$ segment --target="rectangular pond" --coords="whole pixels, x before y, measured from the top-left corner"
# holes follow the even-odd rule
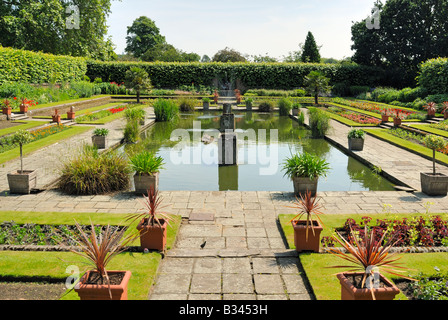
[[[288,117],[280,116],[276,113],[235,112],[236,131],[238,138],[238,166],[218,166],[218,138],[221,112],[211,111],[202,113],[181,113],[179,117],[169,122],[157,122],[142,134],[140,143],[125,146],[126,152],[137,152],[143,149],[149,150],[164,158],[165,164],[160,173],[159,189],[165,191],[183,190],[194,191],[224,191],[228,190],[249,191],[276,191],[293,192],[292,180],[284,176],[282,169],[283,163],[288,156],[297,152],[306,152],[318,155],[329,162],[331,169],[326,177],[319,180],[318,191],[394,191],[394,185],[384,178],[376,174],[363,164],[345,154],[325,140],[311,138],[309,131]]]

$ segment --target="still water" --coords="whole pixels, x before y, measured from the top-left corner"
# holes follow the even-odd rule
[[[218,166],[218,138],[217,131],[220,126],[220,113],[211,111],[207,113],[180,114],[179,118],[169,122],[157,122],[143,134],[139,144],[126,146],[127,152],[133,152],[143,149],[149,150],[164,158],[165,164],[160,173],[159,190],[220,191],[230,190],[249,191],[280,191],[293,192],[292,180],[285,176],[282,167],[286,158],[292,154],[304,151],[318,155],[330,163],[331,169],[326,178],[319,178],[318,191],[394,191],[392,183],[374,173],[360,162],[346,155],[323,139],[312,139],[309,135],[309,131],[299,125],[288,117],[282,117],[275,113],[235,112],[236,124],[236,132],[238,136],[238,166]]]

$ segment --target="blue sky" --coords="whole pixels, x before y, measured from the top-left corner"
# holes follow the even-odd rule
[[[109,32],[118,54],[123,53],[126,43],[127,28],[137,17],[146,16],[155,21],[161,32],[166,38],[167,42],[186,52],[193,52],[211,57],[219,50],[229,47],[247,55],[265,55],[280,58],[297,49],[299,44],[304,42],[308,31],[312,31],[318,45],[322,46],[321,57],[341,59],[352,55],[351,46],[351,21],[361,21],[369,15],[375,0],[285,0],[269,1],[263,0],[225,1],[203,0],[123,0],[121,1],[112,1],[112,12],[108,18]]]

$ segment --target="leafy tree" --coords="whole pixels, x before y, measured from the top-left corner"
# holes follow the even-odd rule
[[[308,93],[312,94],[313,97],[314,95],[315,100],[315,104],[318,104],[318,99],[319,95],[324,94],[330,92],[332,88],[329,84],[330,79],[321,74],[320,72],[316,71],[312,71],[305,77],[304,81],[304,85]]]
[[[319,49],[315,41],[315,39],[312,33],[308,32],[305,42],[302,49],[301,61],[304,62],[316,63],[320,63],[321,58],[320,56]]]
[[[260,55],[253,55],[252,58],[255,63],[267,63],[278,62],[278,60],[276,58],[268,56],[269,55],[264,56]]]
[[[151,62],[157,61],[172,62],[196,62],[200,60],[200,56],[195,53],[187,53],[175,48],[174,46],[164,42],[162,43],[156,44],[153,48],[149,49],[146,53],[142,55],[141,60]]]
[[[106,38],[108,28],[106,23],[107,17],[110,13],[111,0],[69,0],[65,1],[55,0],[32,0],[26,1],[10,0],[0,2],[0,43],[4,46],[48,53],[87,57],[96,59],[109,60],[116,58],[111,38]],[[70,6],[76,6],[79,10],[79,26],[72,28],[67,27],[70,16],[78,13],[70,11]]]
[[[432,0],[389,0],[383,5],[381,1],[375,1],[375,6],[379,8],[380,20],[380,29],[368,29],[365,21],[354,23],[352,27],[352,36],[353,44],[352,48],[355,52],[352,60],[360,64],[382,66],[389,68],[399,68],[405,71],[400,74],[401,79],[405,78],[413,82],[421,62],[441,56],[445,56],[448,51],[448,22],[446,18],[448,14],[448,1]]]
[[[138,58],[142,57],[147,51],[153,49],[156,45],[160,44],[165,43],[165,37],[160,34],[160,31],[153,20],[145,16],[141,16],[135,20],[131,26],[127,30],[127,35],[126,39],[127,45],[125,49],[126,52],[131,53]]]
[[[141,91],[150,89],[152,85],[151,86],[151,81],[147,72],[140,68],[136,67],[133,67],[125,73],[125,84],[126,88],[133,89],[136,91],[137,97],[137,103],[140,103],[140,97]]]
[[[210,57],[207,55],[203,55],[202,59],[201,57],[201,62],[206,63],[211,61]]]
[[[226,47],[226,48],[221,50],[216,53],[212,59],[212,61],[217,62],[245,62],[247,61],[245,57],[239,52],[233,49]]]

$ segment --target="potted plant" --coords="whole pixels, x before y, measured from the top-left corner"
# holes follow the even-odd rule
[[[70,106],[70,110],[67,113],[67,119],[70,120],[74,120],[75,118],[75,113],[73,105],[71,108]]]
[[[155,154],[145,150],[141,152],[134,154],[130,156],[130,160],[131,168],[135,171],[134,178],[135,193],[140,195],[145,194],[152,188],[157,191],[159,182],[159,170],[163,168],[163,158],[155,155]]]
[[[444,116],[444,120],[448,119],[448,100],[447,102],[443,102],[443,108],[442,113]]]
[[[12,111],[11,102],[9,100],[5,99],[3,102],[3,105],[2,110],[3,114],[7,115],[8,117],[8,119],[11,115]]]
[[[349,150],[354,151],[362,151],[364,146],[365,136],[365,131],[361,129],[352,128],[349,132],[348,135],[348,142]]]
[[[160,211],[162,200],[159,196],[159,192],[152,187],[148,191],[148,196],[144,195],[145,212],[142,213],[132,214],[128,216],[127,220],[135,221],[139,221],[137,227],[138,233],[140,237],[140,245],[142,251],[149,250],[153,250],[164,251],[166,246],[167,232],[167,227],[171,218],[169,214]]]
[[[394,126],[397,127],[401,125],[402,121],[405,117],[405,115],[398,111],[400,110],[396,109],[394,115],[393,119],[394,123]]]
[[[330,168],[328,163],[323,159],[321,159],[317,156],[305,152],[301,154],[296,154],[285,160],[283,167],[284,172],[285,170],[285,176],[287,176],[293,180],[294,192],[296,196],[305,195],[309,190],[313,196],[316,195],[319,176],[325,177]]]
[[[214,103],[216,104],[218,103],[219,95],[218,91],[215,89],[213,96]]]
[[[252,111],[253,104],[254,100],[253,98],[247,97],[246,99],[245,97],[245,102],[247,112],[248,111]]]
[[[427,118],[430,119],[434,117],[435,115],[437,106],[436,103],[432,102],[429,102],[425,107],[424,105],[424,109],[427,110]]]
[[[292,106],[292,114],[293,116],[297,116],[299,115],[299,111],[300,105],[299,103],[294,103]]]
[[[29,100],[25,98],[22,98],[19,106],[20,110],[20,112],[25,114],[27,113],[30,106],[34,106],[34,100]]]
[[[95,268],[86,272],[75,286],[74,290],[77,292],[81,300],[127,300],[128,287],[128,283],[131,276],[131,271],[119,270],[110,271],[106,269],[109,262],[116,256],[124,251],[126,246],[136,239],[135,234],[131,234],[125,237],[124,234],[128,228],[111,228],[110,224],[100,231],[100,235],[96,235],[95,227],[91,221],[91,235],[87,235],[83,228],[76,222],[77,231],[74,239],[77,245],[80,250],[71,249],[72,252],[87,259],[89,263]]]
[[[443,138],[439,136],[433,135],[427,135],[423,141],[426,147],[432,149],[433,153],[433,173],[420,173],[421,179],[421,184],[422,192],[428,195],[433,196],[446,196],[448,189],[448,176],[440,173],[436,173],[436,151],[445,149],[447,145],[447,141]]]
[[[210,103],[211,99],[207,97],[205,97],[202,99],[203,103],[203,109],[205,110],[209,110]]]
[[[37,170],[23,170],[23,145],[28,143],[32,141],[32,136],[28,131],[24,130],[20,130],[12,136],[12,144],[18,144],[20,149],[20,158],[21,166],[20,171],[16,171],[8,174],[7,176],[10,192],[16,194],[30,194],[31,190],[36,187],[37,181]]]
[[[105,149],[107,146],[107,137],[109,133],[109,130],[105,128],[98,128],[93,131],[92,141],[93,145],[99,149]]]
[[[300,199],[296,196],[295,208],[299,208],[299,212],[291,221],[294,231],[294,239],[295,249],[297,252],[308,251],[312,251],[318,253],[320,249],[320,235],[323,228],[323,224],[319,216],[322,212],[321,211],[322,207],[319,203],[320,199],[312,195],[310,191],[304,196],[300,195]],[[305,215],[307,219],[301,219]],[[312,219],[314,215],[317,219]]]
[[[242,103],[241,102],[241,98],[242,99],[241,93],[239,89],[236,89],[234,90],[237,103],[238,104]]]
[[[389,121],[390,111],[388,109],[384,109],[381,111],[382,119],[382,123],[385,123]]]
[[[61,117],[59,113],[58,114],[58,109],[56,109],[55,108],[54,113],[52,116],[52,122],[60,123],[61,121]]]
[[[392,237],[387,237],[389,232],[385,231],[379,240],[376,239],[375,232],[375,228],[369,231],[366,225],[363,232],[358,235],[351,229],[350,241],[346,239],[337,232],[338,237],[331,237],[342,246],[343,250],[337,247],[330,247],[325,249],[336,256],[351,263],[351,265],[344,265],[332,266],[329,268],[350,268],[348,271],[336,274],[341,286],[341,300],[393,300],[400,291],[391,281],[384,277],[383,273],[387,273],[411,280],[415,280],[398,273],[408,269],[395,262],[401,257],[395,257],[397,253],[390,254],[390,250],[396,243]]]

